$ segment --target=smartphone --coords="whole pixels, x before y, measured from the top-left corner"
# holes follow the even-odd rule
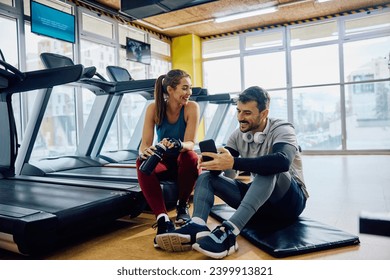
[[[210,152],[217,153],[217,149],[215,143],[213,139],[208,139],[200,142],[199,143],[200,151],[203,152]],[[220,170],[210,170],[209,172],[214,175],[218,176],[221,172]],[[206,156],[202,156],[202,160],[205,161],[209,161],[213,159],[212,157]]]
[[[204,140],[200,142],[199,143],[199,147],[201,152],[210,152],[217,153],[217,149],[215,143],[213,139],[206,139],[208,140]],[[202,160],[204,161],[208,161],[212,160],[212,157],[206,156],[202,156]]]

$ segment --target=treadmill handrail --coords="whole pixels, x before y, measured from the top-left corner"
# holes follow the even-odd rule
[[[75,83],[89,89],[97,95],[110,94],[118,94],[149,91],[152,90],[153,92],[156,79],[120,81],[107,81],[103,76],[96,72],[96,67],[92,66],[90,67],[86,67],[84,71],[82,77]],[[66,56],[58,54],[45,52],[40,55],[41,59],[45,66],[49,69],[53,69],[57,67],[61,67],[69,65],[75,65],[72,59]],[[96,76],[99,78],[92,78]]]
[[[151,92],[153,93],[156,80],[157,79],[145,79],[143,80],[137,80],[121,81],[115,82],[115,92],[119,94],[141,92],[147,92],[148,94]]]
[[[25,78],[25,74],[19,70],[15,67],[8,63],[2,60],[0,60],[0,65],[2,65],[5,69],[5,71],[10,72],[16,76],[17,76],[19,80],[23,80]]]
[[[229,93],[221,93],[219,94],[215,94],[205,95],[195,96],[193,99],[191,95],[191,98],[189,98],[198,102],[201,101],[218,102],[229,101],[231,100],[231,97]]]
[[[13,93],[30,91],[40,89],[51,88],[55,86],[69,83],[79,79],[82,73],[83,66],[79,64],[78,65],[68,66],[57,68],[39,70],[26,72],[23,73],[25,77],[17,82],[14,81],[5,88],[0,88],[0,92]],[[9,79],[13,77],[4,77]],[[16,76],[17,74],[12,75]]]

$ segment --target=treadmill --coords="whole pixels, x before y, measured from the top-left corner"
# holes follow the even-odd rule
[[[0,248],[26,255],[40,255],[52,250],[67,241],[94,228],[99,227],[131,213],[134,209],[139,191],[124,190],[100,189],[73,184],[69,181],[65,183],[36,181],[31,178],[22,179],[15,174],[15,162],[17,158],[19,144],[18,143],[16,128],[12,107],[12,94],[20,92],[25,92],[40,89],[51,91],[53,87],[79,80],[83,72],[83,65],[73,65],[50,69],[25,72],[20,71],[5,61],[0,50],[0,129],[2,137],[2,144],[0,148]]]
[[[36,117],[34,123],[29,124],[27,130],[32,132],[25,139],[25,149],[21,151],[19,159],[16,165],[21,174],[31,176],[42,176],[47,177],[81,179],[91,180],[114,181],[118,183],[122,183],[123,188],[127,188],[130,183],[137,183],[137,179],[135,169],[121,168],[104,168],[106,164],[110,163],[107,159],[96,156],[100,151],[109,129],[114,119],[116,112],[124,94],[140,94],[148,97],[154,89],[155,79],[141,80],[137,81],[133,80],[123,81],[107,81],[100,75],[96,78],[90,75],[80,79],[70,85],[74,86],[86,88],[95,94],[95,99],[90,113],[80,138],[76,153],[68,156],[53,157],[43,158],[36,162],[30,161],[31,154],[39,129],[41,125],[44,113],[47,108],[47,101],[51,95],[51,91],[46,91],[35,104],[33,111]],[[66,65],[73,65],[73,61],[69,58],[61,55],[49,53],[42,53],[41,57],[48,70]]]

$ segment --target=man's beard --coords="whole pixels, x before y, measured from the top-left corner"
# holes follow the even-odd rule
[[[254,130],[258,129],[260,125],[249,125],[249,123],[245,121],[241,121],[243,122],[239,122],[239,128],[242,133],[244,133]],[[244,129],[244,128],[241,127],[241,124],[247,124],[248,126],[248,127]]]

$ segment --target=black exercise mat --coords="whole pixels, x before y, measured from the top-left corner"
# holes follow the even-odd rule
[[[280,224],[268,224],[262,223],[261,228],[249,223],[241,232],[240,234],[256,246],[273,256],[279,258],[312,252],[350,245],[356,245],[360,243],[358,236],[356,236],[336,228],[305,217],[300,217],[292,223]],[[210,215],[220,221],[229,219],[235,210],[227,205],[222,204],[213,206]]]

